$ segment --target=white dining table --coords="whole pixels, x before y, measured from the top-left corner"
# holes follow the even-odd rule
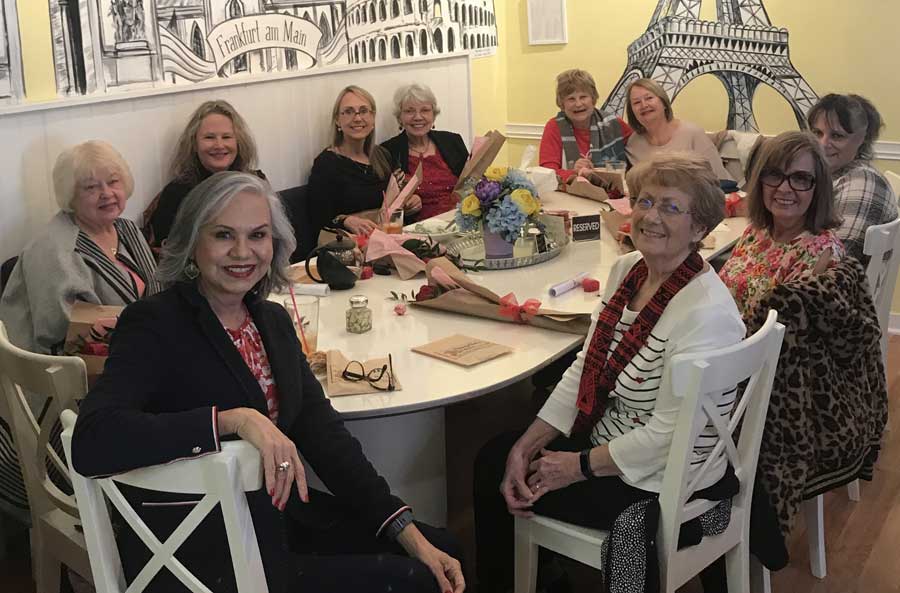
[[[583,336],[412,306],[403,317],[395,314],[391,292],[409,294],[425,284],[424,274],[402,282],[394,272],[391,276],[378,276],[357,282],[353,289],[333,292],[319,301],[318,350],[339,349],[347,359],[363,361],[391,355],[395,375],[402,388],[398,391],[334,397],[330,397],[333,407],[341,413],[349,430],[358,438],[371,462],[387,480],[394,492],[414,508],[418,519],[440,526],[446,525],[446,481],[444,408],[450,404],[489,394],[528,377],[559,358],[583,341]],[[469,278],[502,296],[512,292],[520,304],[531,297],[540,300],[543,307],[565,312],[591,313],[598,305],[610,268],[622,252],[611,233],[603,226],[600,240],[569,243],[556,258],[540,264],[516,269],[468,272]],[[473,336],[511,347],[513,352],[472,367],[464,367],[414,352],[410,349],[455,334]],[[372,331],[354,335],[345,330],[345,313],[350,295],[366,295],[372,312]],[[600,213],[601,205],[596,202],[555,191],[540,198],[545,209],[574,211],[580,215]],[[712,232],[716,248],[700,250],[707,259],[727,250],[745,230],[746,219],[730,218]],[[600,282],[600,291],[588,293],[579,287],[561,296],[550,297],[549,287],[583,272]],[[449,221],[452,212],[441,216]]]

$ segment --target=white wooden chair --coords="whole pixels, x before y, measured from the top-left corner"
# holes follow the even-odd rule
[[[657,541],[662,592],[671,593],[722,555],[726,554],[728,589],[733,593],[745,593],[749,590],[750,570],[749,535],[750,507],[760,445],[774,376],[785,328],[777,322],[777,312],[770,311],[767,321],[759,331],[739,344],[723,350],[675,356],[670,363],[671,389],[684,399],[671,445],[659,501],[661,510]],[[609,532],[585,528],[541,516],[529,519],[515,518],[515,593],[535,593],[538,547],[542,546],[598,569],[602,569],[600,549]],[[714,461],[725,456],[731,464],[740,483],[740,492],[733,498],[730,523],[722,534],[705,538],[697,545],[678,550],[676,544],[682,523],[698,516],[715,506],[718,501],[688,500],[697,488],[698,481]],[[720,439],[707,461],[689,484],[688,473],[694,441],[708,420],[715,426]],[[708,393],[720,393],[749,377],[750,381],[729,422],[723,420],[711,398],[703,397]],[[739,442],[735,444],[734,433],[742,417],[743,421]],[[696,412],[701,406],[705,413],[702,421],[698,421]],[[767,573],[754,571],[754,578],[767,578]]]
[[[257,490],[262,487],[263,475],[259,452],[245,441],[223,442],[220,453],[190,460],[138,469],[102,479],[87,479],[69,468],[81,516],[97,593],[126,593],[126,586],[122,565],[114,537],[107,500],[115,507],[152,553],[152,557],[127,589],[127,593],[141,593],[161,569],[168,569],[193,593],[212,593],[209,589],[174,556],[180,546],[217,505],[221,506],[238,593],[269,593],[252,519],[244,492]],[[205,495],[165,542],[161,542],[145,524],[120,491],[117,483],[150,490]],[[62,413],[63,432],[62,439],[67,458],[71,460],[72,436],[77,417],[70,409]]]
[[[897,248],[900,228],[900,218],[888,223],[870,226],[866,232],[863,253],[870,257],[866,273],[881,329],[881,352],[885,370],[887,365],[887,341],[890,318],[890,311],[900,263],[900,252]],[[820,579],[824,579],[827,574],[824,525],[824,495],[820,495],[804,502],[804,514],[807,527],[807,534],[811,574]],[[848,497],[853,501],[860,501],[859,480],[855,480],[848,485]],[[896,183],[900,183],[900,176],[894,175]]]
[[[21,349],[10,343],[4,326],[0,321],[0,411],[10,419],[20,465],[24,478],[32,522],[31,545],[33,572],[38,593],[59,593],[61,564],[65,565],[90,582],[91,574],[84,538],[79,529],[79,517],[74,498],[58,488],[48,474],[48,465],[56,469],[56,475],[68,480],[68,467],[54,449],[50,441],[52,430],[61,410],[70,408],[85,395],[87,388],[85,364],[80,358],[43,355]],[[28,394],[49,397],[49,405],[39,422],[28,402]]]

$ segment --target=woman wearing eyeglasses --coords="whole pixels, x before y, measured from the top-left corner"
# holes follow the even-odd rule
[[[665,152],[635,166],[627,175],[628,185],[636,196],[631,222],[636,251],[618,258],[610,272],[603,301],[596,310],[584,346],[526,432],[499,436],[482,449],[475,464],[475,516],[479,590],[507,591],[513,584],[513,517],[538,514],[593,528],[609,530],[620,514],[634,503],[658,496],[680,405],[667,386],[667,363],[677,354],[722,348],[738,343],[745,335],[745,326],[726,287],[698,252],[701,240],[724,218],[724,200],[717,177],[703,157]],[[691,467],[699,470],[716,441],[715,431],[706,425],[698,437]],[[716,459],[702,479],[699,489],[725,482],[725,459]],[[735,402],[733,390],[712,396],[715,405],[727,419]],[[544,581],[547,590],[566,590],[560,585]]]
[[[455,132],[434,130],[435,119],[440,112],[436,97],[429,87],[412,83],[398,89],[394,96],[394,114],[401,128],[401,133],[385,142],[381,145],[390,152],[393,159],[408,176],[413,175],[421,163],[422,169],[422,181],[417,191],[423,207],[416,215],[417,219],[429,218],[450,210],[456,206],[457,199],[452,190],[456,184],[468,157],[468,152],[462,137]]]
[[[309,209],[316,232],[326,226],[342,228],[354,234],[369,235],[377,226],[372,216],[362,213],[380,208],[392,169],[390,154],[375,142],[375,101],[371,94],[362,88],[351,85],[341,90],[335,102],[332,113],[333,136],[332,144],[321,152],[315,160],[309,179]],[[421,202],[411,202],[403,206],[407,212],[415,212],[421,208]]]
[[[750,224],[734,248],[731,256],[720,271],[720,276],[731,292],[745,319],[752,312],[757,302],[775,286],[808,274],[818,274],[845,256],[844,246],[834,231],[842,223],[835,210],[831,179],[826,159],[814,136],[807,132],[792,131],[764,141],[749,177],[747,203]]]
[[[412,509],[391,493],[327,399],[303,355],[288,313],[266,297],[289,282],[285,272],[296,241],[280,202],[267,183],[247,173],[220,172],[200,183],[183,201],[162,254],[158,276],[169,288],[124,310],[118,322],[105,372],[82,403],[73,439],[73,465],[83,476],[107,475],[219,452],[221,438],[241,438],[259,449],[264,470],[265,488],[246,495],[271,592],[385,591],[462,593],[464,586],[455,540],[443,531],[413,522]],[[213,515],[179,548],[178,557],[207,587],[220,593],[236,590],[221,515]],[[128,488],[126,495],[154,532],[169,534],[193,508],[197,498]],[[147,549],[124,524],[116,530],[127,579],[131,581],[147,558]],[[147,591],[182,592],[185,587],[166,570],[154,579]],[[307,489],[304,462],[314,469],[333,494]]]

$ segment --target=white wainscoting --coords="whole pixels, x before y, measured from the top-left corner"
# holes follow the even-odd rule
[[[416,82],[431,86],[442,110],[435,127],[460,133],[470,146],[472,136],[470,59],[466,53],[431,59],[425,58],[396,64],[348,67],[302,75],[210,85],[107,96],[11,107],[0,112],[0,181],[0,262],[20,252],[30,238],[58,209],[53,195],[51,171],[58,154],[68,146],[90,139],[102,139],[117,147],[129,164],[135,177],[135,190],[124,215],[135,220],[169,179],[169,166],[175,143],[191,112],[204,100],[222,98],[232,103],[250,125],[259,149],[259,164],[277,190],[305,183],[315,157],[330,141],[332,131],[331,110],[338,90],[352,83],[371,91],[378,105],[377,136],[379,142],[399,132],[392,111],[393,92],[401,85]]]

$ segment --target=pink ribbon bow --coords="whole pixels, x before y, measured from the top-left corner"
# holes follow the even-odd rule
[[[527,323],[526,315],[536,315],[540,309],[541,303],[539,300],[532,298],[527,300],[521,305],[519,305],[515,296],[513,293],[509,293],[500,299],[500,314],[510,318],[519,323]]]

